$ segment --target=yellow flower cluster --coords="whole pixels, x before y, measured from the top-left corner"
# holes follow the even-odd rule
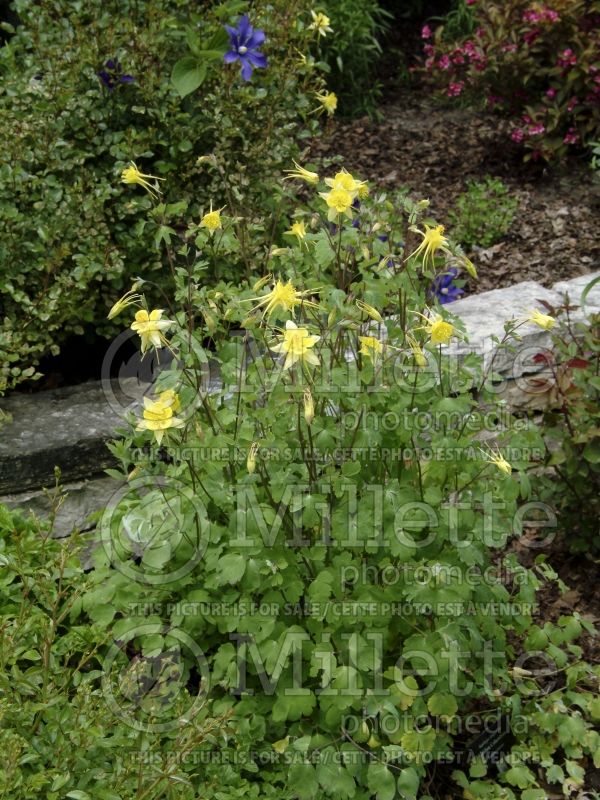
[[[352,218],[352,205],[357,198],[364,198],[368,193],[368,187],[366,182],[357,180],[348,172],[344,168],[332,178],[325,178],[325,184],[330,188],[330,192],[321,192],[320,195],[325,201],[328,207],[328,217],[329,221],[335,221],[340,214],[344,214]]]

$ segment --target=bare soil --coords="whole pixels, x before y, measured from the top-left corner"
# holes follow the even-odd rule
[[[479,274],[479,282],[471,281],[467,288],[471,293],[507,286],[525,280],[535,280],[546,286],[600,269],[600,239],[597,234],[600,211],[600,178],[595,178],[585,159],[573,159],[564,167],[550,171],[541,164],[523,164],[521,151],[509,141],[506,121],[490,113],[483,113],[471,108],[457,109],[433,100],[425,91],[413,87],[388,100],[381,108],[382,120],[331,120],[324,136],[311,144],[310,158],[327,163],[328,158],[341,155],[346,168],[376,186],[386,189],[408,187],[414,197],[430,199],[430,214],[441,223],[446,223],[448,214],[471,180],[481,181],[487,174],[501,179],[519,202],[519,209],[511,230],[500,242],[486,249],[475,248],[471,255]]]

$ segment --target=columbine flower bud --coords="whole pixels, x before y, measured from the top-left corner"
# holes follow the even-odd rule
[[[310,426],[314,418],[315,414],[314,405],[314,401],[310,389],[306,389],[304,393],[304,415],[306,423]]]
[[[356,300],[356,305],[360,311],[366,314],[374,320],[380,323],[383,323],[383,319],[380,313],[372,306],[360,300]]]
[[[251,446],[248,453],[247,462],[247,472],[251,475],[255,472],[256,466],[256,456],[259,446],[257,442],[253,442]]]
[[[259,279],[253,286],[253,291],[256,292],[258,291],[271,281],[272,277],[271,273]]]

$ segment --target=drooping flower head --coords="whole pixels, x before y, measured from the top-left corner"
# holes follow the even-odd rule
[[[502,472],[507,475],[511,475],[512,471],[512,468],[510,464],[501,454],[498,450],[487,449],[487,451],[480,448],[480,451],[484,456],[487,462],[493,464]]]
[[[319,359],[312,349],[321,337],[309,333],[308,329],[304,328],[299,328],[293,321],[287,320],[286,327],[281,342],[271,347],[272,351],[278,353],[284,353],[286,356],[283,368],[287,370],[299,361],[304,361],[315,366],[319,366]]]
[[[173,321],[162,319],[163,309],[155,309],[149,313],[144,308],[135,313],[135,321],[131,324],[130,328],[140,335],[141,341],[141,351],[143,355],[151,346],[158,348],[165,346],[167,342],[164,336],[163,332],[173,325]]]
[[[157,199],[161,192],[157,184],[151,185],[148,180],[152,180],[156,181],[165,179],[152,175],[141,173],[134,162],[130,162],[130,165],[123,170],[121,176],[122,183],[127,184],[136,184],[141,186],[152,196]]]
[[[316,96],[319,101],[321,105],[321,110],[326,111],[328,115],[332,116],[337,108],[338,101],[336,94],[332,92],[316,93]]]
[[[107,315],[107,319],[111,320],[123,311],[123,310],[131,305],[141,304],[143,302],[143,298],[141,294],[137,293],[137,289],[142,285],[143,281],[136,281],[132,286],[132,288],[121,297],[112,307]]]
[[[556,320],[552,316],[544,314],[537,309],[533,309],[528,317],[527,321],[531,322],[535,324],[539,327],[544,330],[550,330],[554,327]]]
[[[423,267],[426,267],[429,261],[433,267],[435,254],[439,249],[443,249],[448,245],[448,241],[444,235],[444,225],[439,225],[433,228],[425,224],[425,231],[416,231],[423,237],[423,241],[408,257],[422,256]]]
[[[430,295],[438,300],[441,304],[445,304],[458,300],[463,293],[464,295],[464,290],[458,287],[453,285],[453,281],[458,277],[458,268],[452,267],[435,278],[430,288]]]
[[[139,420],[135,430],[151,430],[160,446],[165,431],[171,428],[181,428],[184,424],[183,420],[174,416],[174,412],[179,408],[179,399],[177,394],[172,389],[161,393],[158,400],[154,401],[146,397],[144,399],[143,419]]]
[[[244,81],[250,81],[254,68],[266,68],[268,64],[267,57],[257,49],[265,42],[265,33],[261,30],[254,30],[250,23],[248,15],[243,15],[239,21],[237,27],[225,26],[230,38],[230,49],[224,56],[225,63],[229,64],[239,60],[241,64],[241,74]]]
[[[121,66],[119,62],[110,59],[105,62],[103,69],[97,73],[98,76],[103,84],[111,91],[119,84],[129,84],[135,81],[134,77],[128,74],[123,74],[121,71]]]
[[[296,169],[294,170],[284,170],[288,174],[284,180],[291,179],[299,179],[313,185],[317,184],[319,180],[319,176],[317,172],[312,172],[302,167],[294,160],[293,162]]]
[[[323,13],[312,10],[310,11],[313,21],[308,27],[309,30],[315,30],[319,36],[326,36],[327,32],[331,33],[334,31],[330,26],[330,18]]]
[[[217,210],[213,210],[211,200],[210,205],[210,210],[201,218],[200,227],[205,227],[210,233],[214,233],[218,229],[222,228],[221,213],[225,207]]]
[[[295,307],[302,304],[309,307],[317,308],[318,304],[304,298],[306,296],[314,293],[319,290],[311,290],[297,291],[291,281],[284,283],[278,279],[272,289],[264,297],[258,298],[251,298],[251,301],[259,300],[253,311],[263,308],[263,316],[270,316],[273,312],[279,308],[287,312],[293,312]]]

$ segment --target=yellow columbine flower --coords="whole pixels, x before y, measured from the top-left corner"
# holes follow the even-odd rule
[[[435,313],[428,317],[417,312],[424,319],[426,324],[423,327],[429,334],[431,344],[446,344],[455,333],[453,325],[447,322],[439,315]]]
[[[285,180],[294,178],[302,180],[313,185],[317,184],[319,180],[319,176],[316,172],[312,172],[302,167],[293,159],[293,163],[296,169],[294,170],[284,170],[288,174]]]
[[[311,425],[315,415],[314,402],[311,392],[309,388],[307,388],[304,393],[303,399],[304,403],[304,415],[307,425]]]
[[[351,209],[354,197],[352,193],[342,188],[333,188],[330,192],[324,193],[319,193],[321,197],[325,200],[329,209],[328,214],[329,221],[335,221],[338,215],[344,213],[351,218],[352,214]]]
[[[376,356],[382,352],[383,348],[382,344],[377,338],[370,336],[358,336],[360,344],[361,342],[361,347],[358,354],[364,355],[374,361]]]
[[[306,229],[305,225],[303,221],[298,221],[293,223],[290,230],[286,231],[284,235],[289,235],[296,236],[299,242],[305,239],[306,235]]]
[[[333,32],[333,30],[330,26],[330,19],[323,13],[312,10],[310,11],[313,21],[308,27],[309,30],[315,30],[319,36],[325,36],[329,32]]]
[[[448,241],[444,235],[444,225],[439,225],[433,228],[425,224],[425,232],[417,231],[423,238],[423,240],[413,253],[406,258],[422,255],[423,259],[423,266],[426,267],[429,260],[433,266],[435,255],[438,249],[443,249],[448,245]]]
[[[204,215],[200,223],[200,227],[205,227],[212,233],[222,227],[221,217],[220,215],[225,206],[220,209],[213,211],[211,200],[210,207],[210,211]]]
[[[309,295],[318,291],[319,289],[299,291],[295,288],[291,281],[284,283],[278,279],[270,292],[261,298],[251,298],[248,302],[259,300],[253,311],[255,311],[263,307],[263,316],[270,316],[277,308],[281,308],[285,311],[293,311],[296,306],[303,304],[310,307],[317,308],[318,304],[305,299],[305,295]]]
[[[416,364],[420,367],[424,367],[427,366],[427,359],[422,349],[416,339],[410,335],[407,335],[407,340],[409,345]]]
[[[353,195],[353,199],[357,196],[359,188],[362,182],[355,180],[351,173],[344,169],[342,169],[332,178],[325,178],[324,183],[332,189],[338,189],[346,191]]]
[[[134,162],[130,162],[130,165],[123,170],[121,174],[121,182],[127,184],[137,184],[143,187],[151,195],[157,199],[161,192],[157,184],[153,186],[147,180],[165,180],[156,176],[141,173]]]
[[[110,321],[119,314],[126,308],[131,305],[143,302],[143,297],[135,291],[143,284],[136,282],[129,291],[124,294],[112,307],[109,312],[107,317]]]
[[[177,412],[180,408],[180,401],[179,396],[173,389],[168,389],[163,391],[159,394],[158,401],[164,405],[171,408],[173,412]]]
[[[366,181],[361,181],[358,186],[358,199],[362,200],[366,199],[369,195],[369,189],[368,185]]]
[[[374,320],[380,323],[383,323],[383,319],[380,313],[372,306],[360,300],[356,300],[356,305],[358,309],[365,313]]]
[[[325,92],[323,93],[316,93],[317,98],[321,104],[322,108],[321,110],[325,110],[329,115],[333,115],[337,107],[338,100],[336,95],[332,92]]]
[[[139,420],[135,430],[149,430],[153,432],[159,445],[160,445],[165,431],[171,428],[182,428],[185,422],[173,415],[174,409],[173,404],[165,403],[160,398],[154,402],[145,396],[144,401],[143,419]],[[178,396],[173,392],[175,398]]]
[[[293,321],[289,320],[286,323],[286,328],[280,343],[270,347],[276,353],[285,353],[286,357],[283,368],[288,369],[301,360],[306,362],[315,366],[319,366],[319,360],[315,353],[311,350],[321,337],[309,333],[308,329],[304,328],[299,328]]]
[[[130,328],[139,334],[141,338],[141,351],[143,355],[150,346],[157,348],[165,346],[167,342],[162,332],[174,324],[173,321],[162,319],[163,310],[159,309],[155,309],[149,313],[144,308],[135,313],[135,321],[131,324]]]
[[[536,309],[531,310],[531,311],[527,321],[532,322],[542,329],[547,331],[552,329],[556,322],[555,318],[545,314]]]
[[[487,462],[495,465],[503,474],[511,475],[512,471],[512,467],[500,453],[497,449],[495,452],[490,449],[487,451],[480,448],[480,452],[485,456]]]

